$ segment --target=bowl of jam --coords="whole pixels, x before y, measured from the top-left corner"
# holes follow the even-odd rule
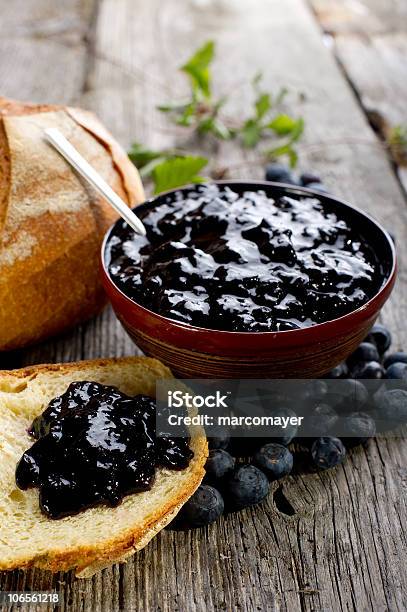
[[[178,376],[197,378],[269,378],[314,377],[322,375],[347,357],[366,336],[393,288],[396,272],[395,246],[387,232],[368,214],[336,198],[304,188],[265,182],[220,181],[168,191],[134,209],[148,231],[146,236],[139,236],[121,219],[107,232],[102,248],[102,280],[116,314],[131,337],[142,350],[166,363]]]

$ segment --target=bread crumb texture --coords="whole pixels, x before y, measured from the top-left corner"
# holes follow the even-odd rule
[[[13,242],[9,246],[7,250],[0,250],[0,267],[5,266],[11,266],[19,259],[27,259],[32,255],[34,247],[38,244],[36,237],[26,231],[21,231]]]
[[[147,544],[150,539],[169,522],[198,486],[204,474],[204,466],[207,454],[207,443],[200,428],[191,429],[191,445],[194,455],[189,467],[184,471],[159,470],[152,490],[125,497],[118,507],[99,506],[60,520],[49,519],[40,511],[37,488],[22,492],[15,484],[15,468],[22,454],[33,442],[26,432],[33,419],[45,409],[51,399],[63,393],[71,382],[88,380],[119,387],[121,391],[130,395],[143,394],[154,396],[156,379],[172,377],[170,371],[155,359],[133,357],[111,360],[101,360],[58,365],[40,366],[12,372],[0,372],[0,569],[25,568],[36,566],[53,571],[75,569],[78,575],[87,577],[113,562],[124,560],[130,555]]]

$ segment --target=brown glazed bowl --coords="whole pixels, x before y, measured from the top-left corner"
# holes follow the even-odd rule
[[[117,287],[109,276],[105,259],[106,244],[115,233],[116,224],[107,232],[102,248],[101,274],[105,289],[119,319],[131,338],[146,354],[157,358],[170,367],[175,375],[185,378],[305,378],[320,377],[349,356],[366,336],[391,292],[394,285],[396,274],[396,256],[394,244],[388,233],[370,216],[358,209],[334,197],[310,190],[276,183],[260,182],[218,181],[221,186],[229,185],[238,192],[248,190],[263,190],[269,195],[312,195],[329,204],[330,208],[355,226],[367,242],[374,246],[383,270],[383,282],[379,291],[363,306],[348,314],[333,320],[302,329],[274,332],[237,332],[214,330],[197,327],[161,316],[134,302]],[[181,191],[185,193],[195,190],[195,185],[167,192],[140,205],[137,209],[159,205],[169,196]]]

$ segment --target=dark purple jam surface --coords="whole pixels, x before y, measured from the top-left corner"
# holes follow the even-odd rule
[[[157,467],[180,471],[188,466],[193,454],[189,446],[188,431],[183,438],[155,437],[156,413],[155,399],[140,395],[130,397],[120,392],[117,388],[92,382],[76,382],[71,384],[63,395],[52,400],[42,415],[35,419],[29,432],[37,441],[24,453],[16,468],[16,482],[19,488],[39,487],[40,508],[48,517],[57,519],[99,504],[117,506],[125,495],[151,489],[153,485]]]
[[[186,195],[181,192],[158,206],[141,211],[140,216],[147,230],[147,237],[138,236],[124,222],[120,223],[108,242],[106,254],[109,273],[117,286],[134,301],[165,317],[204,328],[234,331],[279,331],[306,327],[337,318],[360,307],[378,291],[383,281],[373,250],[345,220],[339,218],[316,198],[300,195],[271,198],[261,191],[247,191],[240,195],[227,187],[204,185]]]

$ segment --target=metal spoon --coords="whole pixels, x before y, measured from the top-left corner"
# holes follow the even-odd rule
[[[47,128],[44,132],[46,138],[83,178],[89,182],[111,205],[122,218],[139,234],[146,235],[146,230],[142,222],[113,190],[99,174],[82,156],[57,128]]]

